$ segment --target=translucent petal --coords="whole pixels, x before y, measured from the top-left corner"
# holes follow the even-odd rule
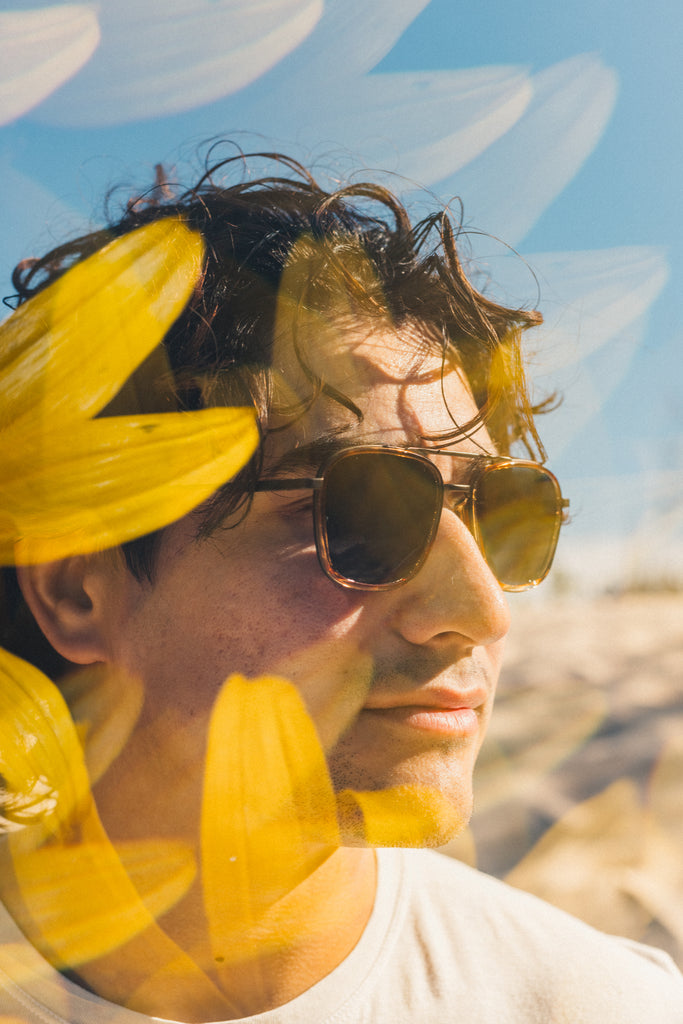
[[[467,819],[437,789],[425,786],[405,785],[376,791],[361,792],[345,790],[338,794],[338,812],[342,832],[357,836],[370,846],[417,847],[442,845],[461,832],[467,826]]]
[[[83,126],[113,124],[174,113],[212,102],[247,85],[265,72],[301,43],[314,27],[322,12],[322,0],[231,0],[227,3],[207,0],[136,0],[99,0],[102,42],[96,56],[79,76],[42,106],[36,116],[62,124]]]
[[[45,847],[14,858],[14,872],[24,901],[30,908],[34,926],[61,963],[73,966],[95,958],[120,947],[153,924],[154,919],[174,905],[187,891],[195,875],[195,863],[191,852],[181,844],[161,840],[123,844],[115,850],[103,837],[103,841]]]
[[[170,413],[132,419],[113,417],[69,425],[46,435],[41,444],[16,442],[3,462],[3,475],[0,490],[0,562],[23,564],[48,561],[113,546],[161,527],[191,511],[244,465],[256,446],[258,435],[252,410],[219,408],[187,413]]]
[[[90,4],[62,4],[33,10],[0,12],[0,125],[22,115],[48,96],[81,68],[92,55],[98,44],[100,36],[96,12]]]
[[[537,394],[561,393],[563,397],[562,405],[543,425],[544,443],[555,459],[565,452],[592,420],[599,430],[599,422],[594,419],[606,406],[623,381],[646,335],[647,315],[666,283],[669,273],[665,254],[654,247],[631,247],[585,252],[531,255],[528,260],[539,274],[543,291],[543,310],[547,322],[537,331],[531,332],[527,343],[534,353],[530,364]],[[598,451],[601,445],[596,436],[594,443]],[[600,467],[604,474],[604,458]]]
[[[175,219],[165,219],[144,227],[114,241],[78,265],[21,307],[0,328],[0,426],[35,431],[45,429],[49,437],[57,423],[98,412],[117,392],[131,372],[153,350],[182,309],[201,270],[203,247],[202,237]]]
[[[239,958],[245,954],[249,932],[277,901],[292,894],[339,845],[335,799],[322,750],[313,724],[294,685],[277,678],[262,678],[251,681],[232,675],[225,684],[215,705],[209,732],[202,813],[201,838],[204,899],[214,955]],[[296,909],[290,901],[288,917],[296,920]]]
[[[92,960],[90,976],[106,986],[111,981],[111,970],[120,971],[128,990],[119,988],[116,995],[125,1003],[124,993],[131,997],[146,989],[150,978],[164,978],[176,991],[189,991],[215,1001],[218,992],[196,963],[157,926],[156,917],[175,904],[187,891],[195,877],[196,865],[192,851],[180,842],[162,840],[138,841],[112,846],[92,802],[61,840],[60,836],[37,849],[28,830],[7,837],[17,898],[13,906],[24,932],[36,948],[55,965],[73,968]],[[109,953],[116,954],[113,961],[107,959]]]
[[[646,821],[647,844],[645,856],[642,863],[626,870],[619,880],[622,891],[647,912],[656,920],[659,932],[666,930],[673,941],[661,942],[668,950],[683,952],[683,866],[681,862],[680,847],[670,834],[651,826],[651,822]],[[633,928],[632,937],[640,938],[642,934]]]
[[[85,760],[91,784],[95,784],[123,749],[138,719],[144,697],[142,681],[118,667],[98,662],[80,669],[59,681],[59,688],[67,704],[77,729],[81,733]]]
[[[396,179],[375,170],[396,171],[408,179],[430,184],[451,175],[477,157],[520,120],[532,96],[529,75],[522,69],[511,67],[487,67],[453,71],[384,73],[350,79],[344,78],[330,88],[325,104],[310,110],[306,120],[306,136],[312,144],[319,138],[333,137],[337,145],[362,154],[365,163],[372,168],[372,180],[386,180],[390,188],[396,188]],[[290,106],[292,112],[300,108],[300,104]]]
[[[605,250],[525,254],[525,258],[539,278],[544,306],[545,323],[525,338],[525,344],[532,354],[535,373],[554,374],[553,385],[563,390],[570,384],[575,387],[574,370],[565,370],[584,361],[595,351],[618,338],[619,334],[648,312],[663,289],[669,276],[666,253],[655,246],[626,246]],[[605,388],[607,381],[601,376],[600,385]],[[565,377],[558,376],[564,369]]]
[[[311,106],[311,86],[315,87],[314,105],[319,101],[322,90],[329,94],[336,90],[343,93],[350,79],[361,76],[372,70],[393,47],[408,26],[428,4],[430,0],[374,0],[371,4],[364,0],[326,0],[323,15],[315,29],[296,51],[282,61],[271,77],[278,87],[286,83],[308,98],[307,108]],[[328,125],[327,138],[336,138],[336,132]]]
[[[594,54],[583,54],[555,64],[532,77],[533,98],[524,114],[510,131],[454,177],[445,179],[438,184],[439,195],[461,195],[465,198],[467,221],[511,244],[517,244],[529,231],[544,211],[574,177],[601,138],[616,100],[617,82],[615,73]]]
[[[74,815],[80,813],[89,800],[89,783],[78,738],[68,709],[58,689],[48,678],[30,664],[0,648],[0,773],[3,789],[0,807],[4,806],[4,817],[20,824],[39,822],[48,832],[69,824]]]
[[[349,379],[353,379],[359,388],[365,378],[358,375],[368,371],[359,368],[351,350],[341,350],[338,345],[325,343],[336,317],[340,319],[357,317],[358,297],[354,293],[354,283],[362,283],[365,304],[371,296],[372,316],[379,322],[381,317],[389,326],[391,319],[388,304],[376,270],[361,245],[351,244],[347,246],[342,260],[330,254],[328,245],[304,233],[291,248],[280,281],[277,300],[273,363],[282,371],[276,382],[277,398],[286,407],[291,402],[307,401],[311,391],[310,379],[303,371],[291,340],[295,336],[300,351],[307,338],[314,339],[314,344],[304,353],[307,365],[331,386],[344,392]],[[311,282],[325,280],[326,293],[323,308],[316,308],[316,303],[308,300]]]

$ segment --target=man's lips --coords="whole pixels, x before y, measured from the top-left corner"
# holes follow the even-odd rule
[[[364,705],[364,710],[389,710],[399,708],[417,707],[435,710],[476,709],[485,704],[488,698],[488,690],[480,686],[459,690],[446,687],[425,687],[405,693],[386,694],[378,693],[371,696]]]
[[[479,712],[488,699],[488,692],[480,688],[458,691],[447,689],[425,689],[411,693],[389,696],[376,696],[367,702],[361,712],[387,724],[452,736],[470,736],[477,733],[480,725]]]

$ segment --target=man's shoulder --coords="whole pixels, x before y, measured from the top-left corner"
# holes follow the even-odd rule
[[[489,1012],[494,1002],[499,1001],[502,1020],[542,1019],[564,1021],[622,1021],[683,1023],[683,977],[665,952],[602,933],[550,904],[444,855],[428,851],[399,850],[387,852],[402,880],[404,926],[399,944],[413,960],[424,963],[425,976],[440,977],[452,984],[462,977],[464,997],[471,1001],[473,991],[486,995],[481,1011]],[[475,995],[471,1012],[480,1012]],[[520,1007],[516,1017],[510,1008]]]
[[[436,912],[459,931],[471,929],[473,934],[494,930],[501,937],[525,939],[526,943],[539,943],[544,950],[555,943],[597,946],[612,952],[618,950],[629,957],[636,956],[649,964],[653,964],[683,983],[683,977],[669,955],[661,950],[618,936],[610,935],[596,929],[570,914],[527,892],[514,887],[449,856],[429,850],[393,851],[402,859],[409,897],[428,913]]]

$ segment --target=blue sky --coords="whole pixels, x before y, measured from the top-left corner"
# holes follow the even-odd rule
[[[153,0],[103,0],[99,5],[77,5],[80,21],[66,27],[81,48],[82,70],[0,128],[0,166],[6,184],[0,207],[4,228],[0,272],[6,283],[11,265],[97,215],[103,190],[112,184],[145,185],[155,161],[174,162],[199,139],[236,130],[251,130],[303,154],[327,155],[339,143],[370,167],[389,165],[446,197],[459,192],[474,223],[512,242],[538,269],[547,328],[539,364],[558,362],[558,348],[576,345],[576,358],[550,376],[567,394],[564,408],[547,431],[552,466],[568,481],[577,514],[566,544],[567,571],[580,571],[615,542],[605,579],[639,560],[636,575],[672,567],[671,544],[683,550],[683,335],[678,298],[683,271],[682,138],[680,127],[683,69],[679,49],[683,17],[678,0],[632,0],[618,7],[606,0],[572,0],[551,6],[498,0],[468,5],[436,0],[268,0],[268,25],[255,25],[248,2]],[[523,301],[536,300],[531,280],[510,284],[510,260],[476,243],[485,268]],[[0,0],[0,16],[15,19],[40,6],[42,19],[67,14],[69,5],[39,0],[29,6]],[[181,18],[183,33],[164,54],[164,38]],[[24,63],[33,61],[30,32],[17,52]],[[572,102],[579,112],[569,128],[563,117]],[[534,120],[524,116],[545,100]],[[414,97],[424,90],[424,114]],[[640,273],[650,282],[639,295]],[[34,77],[47,72],[37,60]]]
[[[536,69],[580,52],[595,51],[618,75],[619,89],[615,109],[599,144],[573,180],[541,216],[524,240],[524,252],[652,244],[665,250],[670,268],[669,282],[648,313],[642,339],[625,379],[603,408],[599,424],[589,423],[557,466],[568,477],[580,476],[582,463],[591,477],[587,488],[578,487],[582,509],[572,528],[576,537],[608,534],[608,523],[598,508],[599,496],[620,504],[615,521],[627,532],[646,528],[645,557],[657,544],[658,523],[663,525],[651,575],[667,574],[666,542],[672,538],[680,546],[683,497],[683,322],[680,299],[683,276],[683,136],[680,111],[683,98],[683,62],[679,59],[683,10],[676,0],[632,0],[617,6],[607,0],[574,0],[544,7],[518,2],[463,5],[454,18],[449,0],[434,0],[409,28],[382,67],[415,66],[446,67],[462,57],[477,64],[527,62]],[[662,499],[652,505],[646,495],[648,468],[679,475],[661,482]],[[629,486],[610,488],[599,476],[630,473],[635,469],[642,475]],[[636,569],[637,575],[648,575],[647,562]],[[592,450],[595,436],[603,440],[597,451]],[[680,560],[671,572],[681,572]]]
[[[524,239],[525,252],[649,244],[665,247],[672,272],[668,287],[651,311],[648,332],[622,393],[614,397],[612,414],[621,422],[629,419],[640,390],[647,388],[648,415],[640,417],[643,435],[665,437],[670,431],[678,435],[683,428],[683,325],[679,298],[683,273],[683,135],[680,110],[683,99],[683,63],[680,58],[683,10],[677,0],[631,0],[617,7],[608,0],[572,0],[541,9],[530,2],[491,2],[455,6],[450,0],[433,0],[409,27],[379,68],[384,70],[441,68],[474,64],[523,63],[539,69],[576,53],[595,52],[618,73],[619,90],[616,106],[600,143],[571,183],[567,186]]]
[[[683,93],[683,63],[680,59],[680,43],[683,15],[677,0],[630,0],[617,7],[609,0],[571,0],[541,9],[531,2],[492,2],[456,5],[448,0],[433,0],[408,28],[378,69],[439,68],[499,63],[526,64],[539,69],[577,53],[596,52],[618,72],[620,96],[609,126],[591,160],[543,218],[528,243],[578,248],[596,244],[619,245],[639,241],[660,244],[664,240],[680,249],[683,203],[680,176],[683,159],[683,136],[680,123],[680,104]]]

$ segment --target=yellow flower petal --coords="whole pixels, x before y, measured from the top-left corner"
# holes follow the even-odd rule
[[[95,784],[123,749],[137,721],[144,700],[143,685],[140,679],[115,666],[102,663],[82,667],[59,681],[59,688],[68,706],[83,748],[86,765],[91,784]]]
[[[80,814],[89,801],[90,791],[81,748],[67,707],[60,693],[51,681],[33,666],[0,648],[0,775],[3,787],[0,802],[0,812],[10,826],[38,822],[41,826],[38,839],[46,832],[55,831],[70,824],[74,816]]]
[[[105,984],[112,970],[120,970],[128,983],[131,996],[151,978],[165,977],[174,987],[216,999],[217,990],[189,955],[185,954],[156,923],[156,919],[186,894],[197,872],[193,852],[183,843],[163,840],[135,841],[114,848],[104,831],[93,802],[89,802],[81,815],[71,820],[69,831],[36,849],[32,828],[8,836],[7,843],[12,862],[12,884],[16,891],[17,919],[30,941],[55,967],[73,969],[84,962],[95,963],[95,973]],[[106,959],[110,953],[115,955],[113,962]]]
[[[238,471],[250,457],[259,437],[251,409],[209,409],[190,413],[171,413],[129,419],[115,417],[77,423],[66,429],[57,425],[42,445],[34,446],[17,442],[10,458],[4,458],[5,474],[0,484],[0,563],[13,564],[39,563],[110,547],[159,528],[189,512]]]
[[[461,832],[467,826],[467,818],[437,790],[426,786],[404,785],[381,790],[363,792],[344,790],[338,794],[337,801],[341,833],[353,836],[370,846],[389,847],[417,847],[442,845]]]
[[[300,236],[290,250],[278,288],[275,325],[273,366],[287,371],[274,376],[274,401],[287,415],[302,402],[307,402],[314,387],[313,381],[319,376],[328,386],[347,394],[349,380],[359,389],[369,378],[364,362],[353,358],[353,346],[349,349],[338,345],[337,324],[346,322],[355,323],[367,312],[376,328],[376,336],[381,337],[383,324],[389,332],[394,328],[392,318],[377,271],[361,244],[348,243],[341,256],[332,252],[327,242],[305,234]]]
[[[120,947],[154,924],[154,919],[169,909],[186,893],[194,878],[196,869],[192,852],[181,844],[162,840],[122,844],[115,849],[103,836],[102,841],[44,847],[24,854],[14,852],[14,873],[24,902],[30,909],[33,927],[40,936],[41,949],[48,945],[58,962],[72,967],[97,958]]]
[[[56,423],[96,414],[118,391],[132,371],[154,349],[183,308],[200,273],[204,248],[201,236],[175,219],[167,219],[146,226],[114,241],[79,264],[17,310],[0,328],[0,429],[11,424],[26,431],[50,434]]]
[[[202,814],[201,840],[204,899],[214,954],[225,959],[243,957],[247,934],[277,901],[293,893],[339,845],[334,793],[315,728],[294,685],[279,679],[266,677],[250,681],[232,675],[225,684],[215,705],[209,732]]]

